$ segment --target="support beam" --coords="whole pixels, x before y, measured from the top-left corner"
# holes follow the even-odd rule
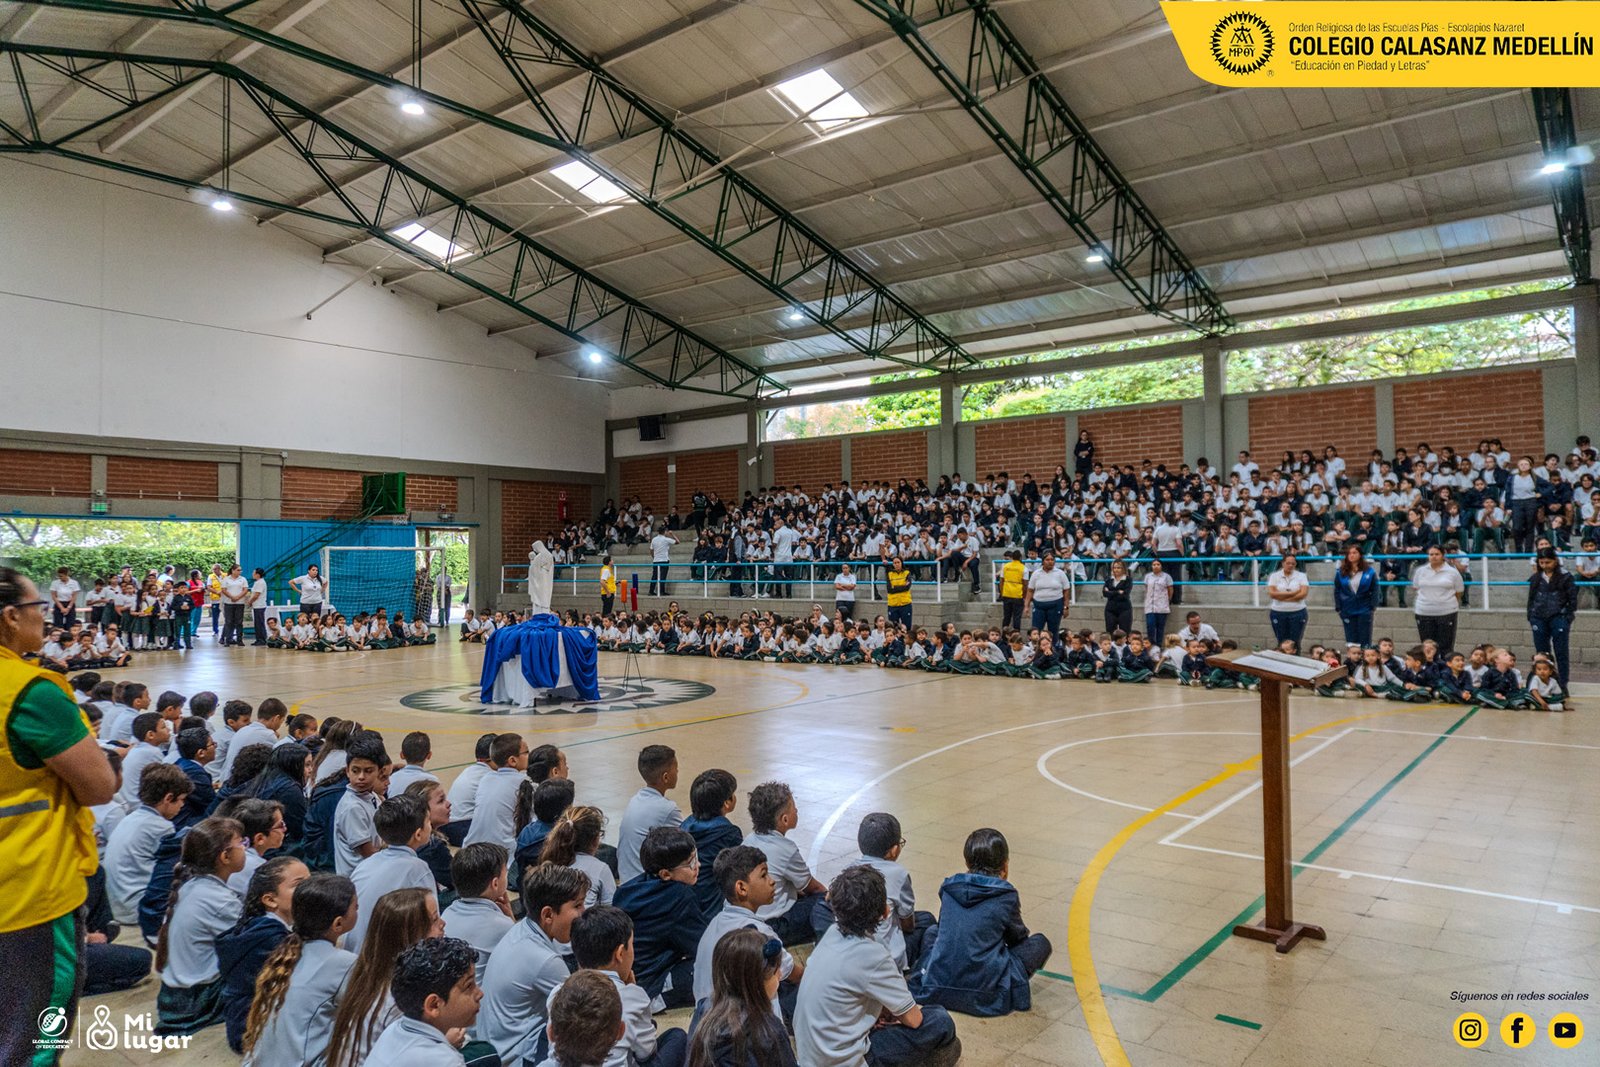
[[[915,0],[856,0],[861,7],[885,21],[998,146],[1087,247],[1104,256],[1104,266],[1145,310],[1207,334],[1230,328],[1232,322],[1220,300],[1116,168],[1002,18],[984,0],[968,0],[964,16],[971,19],[970,50],[963,63],[951,62],[924,36],[914,14]],[[993,110],[978,90],[990,79],[1000,92],[1019,85],[1025,97],[1020,106]],[[944,15],[953,14],[958,4],[936,5]]]
[[[1575,281],[1581,284],[1591,281],[1591,235],[1583,175],[1584,167],[1571,160],[1569,155],[1578,143],[1571,90],[1564,88],[1533,88],[1532,92],[1535,116],[1547,163],[1565,168],[1548,176],[1558,233]]]
[[[620,186],[637,200],[810,321],[864,355],[879,359],[891,344],[901,343],[912,353],[903,363],[949,368],[975,362],[934,325],[697,139],[569,42],[517,0],[459,0],[487,42],[548,126],[568,142],[568,152]],[[583,70],[586,82],[579,109],[540,91],[539,83],[554,69]],[[639,138],[655,149],[641,154],[654,160],[647,179],[618,168],[601,154],[606,148]],[[808,302],[800,300],[797,285],[808,277],[821,277],[821,292]],[[709,225],[700,220],[704,210],[684,212],[675,201],[716,207]],[[848,315],[863,319],[862,328],[844,329],[839,322]],[[502,29],[489,16],[496,7],[510,14]]]
[[[0,44],[0,55],[8,55],[25,100],[29,76],[80,80],[112,108],[87,126],[51,140],[36,128],[25,133],[0,122],[0,152],[51,154],[155,181],[193,188],[192,179],[94,156],[68,146],[90,131],[138,111],[204,77],[224,78],[237,89],[238,103],[275,128],[341,206],[338,214],[300,209],[295,213],[333,225],[360,228],[385,244],[522,313],[578,344],[591,346],[644,377],[661,385],[723,395],[757,396],[763,388],[784,388],[754,367],[661,316],[550,249],[530,239],[344,129],[236,67],[215,61]],[[333,175],[351,165],[381,164],[386,168],[377,192],[351,190]],[[420,215],[434,219],[433,230],[446,243],[429,251],[395,234],[403,221]],[[270,209],[284,206],[268,197],[239,190],[258,187],[241,175],[239,185],[224,192],[234,200]],[[716,385],[699,384],[708,376]]]

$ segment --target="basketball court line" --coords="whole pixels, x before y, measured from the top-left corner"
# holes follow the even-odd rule
[[[1137,832],[1157,820],[1160,814],[1174,809],[1260,763],[1260,752],[1242,762],[1228,765],[1212,777],[1134,820],[1107,842],[1085,868],[1068,909],[1068,955],[1087,1028],[1106,1067],[1131,1067],[1131,1062],[1110,1017],[1092,953],[1090,921],[1094,896],[1101,877],[1115,856]],[[1315,861],[1480,709],[1473,707],[1384,785],[1307,854],[1303,862]],[[1264,892],[1137,999],[1152,1002],[1161,997],[1229,938],[1235,926],[1245,923],[1265,905]],[[1329,721],[1292,735],[1290,743],[1329,728],[1387,715],[1410,714],[1433,709],[1416,706]]]

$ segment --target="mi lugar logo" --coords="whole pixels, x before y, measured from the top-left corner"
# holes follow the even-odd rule
[[[1263,18],[1253,12],[1233,12],[1219,21],[1211,34],[1211,51],[1217,63],[1228,72],[1240,75],[1251,74],[1261,69],[1271,58],[1274,46],[1272,31]]]

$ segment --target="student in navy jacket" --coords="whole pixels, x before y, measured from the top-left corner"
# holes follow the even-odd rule
[[[175,763],[193,783],[193,788],[184,800],[184,805],[172,821],[175,830],[180,830],[197,823],[207,816],[215,803],[214,783],[206,766],[215,755],[215,743],[209,731],[202,727],[180,731],[173,743],[177,746],[180,758]]]
[[[1371,647],[1373,614],[1377,606],[1379,591],[1377,572],[1368,562],[1361,548],[1353,543],[1347,547],[1345,556],[1334,576],[1334,605],[1343,625],[1345,641],[1363,648]]]
[[[285,846],[292,848],[304,839],[308,805],[305,784],[310,749],[297,742],[286,742],[274,748],[267,767],[244,791],[248,795],[262,800],[279,802],[282,806],[285,825]]]
[[[724,896],[714,874],[715,859],[724,849],[740,845],[743,840],[743,832],[725,816],[735,808],[737,783],[734,775],[723,769],[710,769],[697,776],[691,787],[690,799],[692,815],[681,823],[681,829],[690,834],[695,841],[699,863],[695,892],[702,914],[707,921],[723,909]]]
[[[291,856],[279,855],[263,863],[252,876],[246,894],[243,914],[238,925],[216,939],[219,972],[223,980],[222,998],[227,1042],[232,1052],[243,1053],[242,1043],[260,971],[267,958],[289,934],[294,887],[309,876],[309,870],[303,862]]]
[[[1052,948],[1044,934],[1030,934],[1020,915],[1020,896],[1008,880],[1009,847],[999,830],[984,828],[970,834],[963,849],[968,872],[947,877],[940,890],[941,908],[938,925],[926,935],[913,989],[919,1003],[939,1004],[949,1010],[980,1016],[997,1016],[1031,1009],[1030,977],[1047,963]]]
[[[649,831],[640,849],[640,862],[645,872],[618,886],[613,903],[629,914],[634,924],[634,971],[637,984],[653,998],[662,997],[668,1009],[693,1006],[693,963],[707,923],[695,888],[699,871],[694,837],[678,827],[659,826]],[[663,991],[670,973],[673,989]]]

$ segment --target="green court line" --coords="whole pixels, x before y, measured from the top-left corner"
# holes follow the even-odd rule
[[[1298,877],[1305,868],[1301,865],[1313,863],[1320,857],[1452,735],[1481,709],[1475,705],[1436,738],[1416,757],[1380,788],[1292,867],[1292,877]],[[1235,926],[1244,924],[1265,906],[1265,897],[1263,893],[1221,927],[1217,932],[1142,994],[1107,985],[1103,987],[1106,992],[1153,1004],[1231,937]],[[1041,970],[1040,975],[1070,982],[1071,977]]]
[[[1262,1024],[1231,1016],[1223,1014],[1214,1015],[1216,1020],[1249,1029],[1258,1031],[1262,1029]]]

